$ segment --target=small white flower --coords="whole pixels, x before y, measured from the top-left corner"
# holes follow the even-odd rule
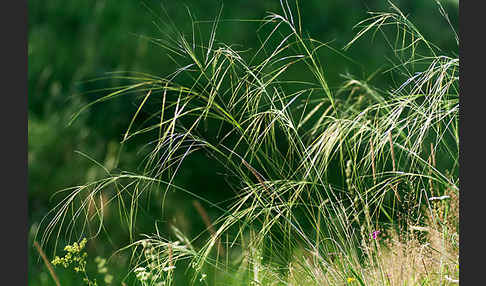
[[[167,266],[169,267],[164,267],[162,270],[165,272],[169,271],[169,270],[177,268],[174,266]]]
[[[444,196],[434,197],[429,198],[430,201],[437,200],[441,200],[448,199],[451,197],[448,195],[442,195]]]
[[[452,283],[459,283],[459,280],[453,279],[446,275],[445,278],[447,280]]]
[[[207,276],[208,275],[204,273],[200,276],[202,277],[198,280],[201,282],[205,280]]]
[[[150,277],[150,273],[144,272],[141,272],[137,273],[136,277],[141,281],[147,281]]]

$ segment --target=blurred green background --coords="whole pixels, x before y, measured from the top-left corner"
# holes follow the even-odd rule
[[[125,97],[96,105],[85,112],[71,125],[67,125],[71,116],[85,104],[101,96],[103,92],[87,92],[122,84],[119,80],[87,81],[113,71],[134,71],[163,75],[171,73],[175,68],[164,51],[141,36],[161,37],[153,21],[168,21],[161,8],[166,9],[172,20],[185,32],[189,32],[186,5],[197,20],[210,20],[215,18],[221,6],[221,1],[124,1],[106,0],[94,1],[28,0],[28,162],[29,248],[28,273],[29,285],[55,285],[31,243],[40,221],[62,196],[53,196],[55,192],[67,187],[82,184],[101,176],[103,171],[74,151],[80,151],[102,163],[109,169],[116,167],[125,170],[136,171],[144,153],[139,151],[144,142],[142,137],[126,145],[118,166],[113,166],[123,133],[136,109],[134,97]],[[343,0],[339,1],[305,0],[300,3],[304,29],[312,37],[325,42],[331,41],[334,48],[341,48],[354,37],[353,26],[368,16],[367,11],[385,11],[390,5],[385,1]],[[322,63],[326,66],[331,88],[336,88],[342,80],[341,74],[350,73],[364,79],[386,63],[385,55],[390,51],[382,40],[372,43],[368,38],[357,42],[346,54],[359,63],[355,64],[329,50],[323,49],[319,55]],[[202,155],[196,155],[187,162],[175,182],[214,202],[219,202],[233,196],[233,192],[227,190],[215,164]],[[434,0],[403,1],[394,1],[433,43],[448,50],[457,50],[454,38],[448,23],[441,17]],[[170,219],[175,219],[190,237],[199,233],[204,227],[204,222],[195,213],[191,198],[186,195],[173,193],[167,199],[163,214],[159,204],[152,202],[146,213],[141,214],[141,226],[150,231],[156,219],[163,225]],[[280,2],[276,0],[233,0],[223,2],[222,19],[262,19],[269,11],[280,12]],[[260,44],[257,35],[258,22],[235,22],[222,23],[218,29],[217,40],[254,49]],[[102,235],[97,241],[88,245],[90,260],[98,255],[107,256],[129,241],[127,229],[115,226],[120,221],[107,219],[107,223],[112,225],[110,236]],[[455,28],[458,21],[458,3],[454,1],[441,1]],[[56,269],[63,285],[81,285],[81,280],[67,271]],[[109,264],[110,272],[126,274],[127,260]],[[385,88],[393,83],[384,79],[373,83]],[[214,219],[219,215],[217,211],[205,206],[210,217]],[[115,284],[119,285],[120,276],[116,277]],[[46,249],[48,256],[53,253]],[[61,245],[69,242],[61,240]]]

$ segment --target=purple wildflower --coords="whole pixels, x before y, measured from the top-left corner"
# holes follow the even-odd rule
[[[378,236],[378,234],[381,232],[378,230],[373,231],[371,234],[370,233],[371,238],[376,240]]]

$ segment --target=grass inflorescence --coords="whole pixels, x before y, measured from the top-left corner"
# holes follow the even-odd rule
[[[326,75],[327,66],[320,62],[317,52],[328,44],[304,35],[299,6],[281,0],[281,12],[268,14],[261,22],[260,30],[267,31],[258,50],[246,51],[216,40],[220,16],[212,21],[209,39],[197,37],[201,23],[191,18],[193,30],[187,36],[169,21],[160,31],[172,31],[163,38],[150,40],[166,50],[176,67],[173,72],[163,77],[138,73],[111,75],[132,82],[117,89],[87,106],[131,94],[143,94],[123,136],[123,143],[141,135],[153,138],[146,146],[151,150],[139,171],[114,173],[106,169],[106,177],[82,186],[74,187],[44,221],[43,243],[64,233],[69,236],[96,235],[104,231],[103,216],[108,206],[118,209],[122,223],[128,227],[131,243],[122,250],[131,250],[134,276],[141,285],[169,285],[178,279],[178,275],[191,275],[193,283],[217,285],[440,285],[458,280],[458,202],[459,190],[458,167],[459,59],[447,54],[426,39],[417,27],[391,2],[391,12],[374,13],[356,26],[360,30],[344,49],[366,36],[382,35],[392,52],[390,68],[381,74],[393,74],[397,86],[384,90],[373,86],[370,79],[361,80],[347,73],[340,88],[330,89]],[[202,244],[197,245],[173,224],[171,228],[177,240],[170,240],[159,232],[141,239],[136,227],[142,199],[153,192],[183,192],[196,200],[194,206],[208,230]],[[228,189],[238,190],[228,209],[176,184],[174,180],[183,170],[183,160],[197,152],[202,152],[226,170]],[[295,66],[302,66],[308,71],[309,81],[295,81],[286,74]],[[199,201],[218,210],[222,215],[213,221]],[[141,113],[149,114],[141,124],[137,119]],[[184,266],[184,272],[175,271]]]

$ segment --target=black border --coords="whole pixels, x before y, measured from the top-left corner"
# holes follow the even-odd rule
[[[486,132],[485,125],[486,121],[484,117],[486,105],[481,102],[484,97],[484,87],[485,47],[483,42],[484,34],[484,9],[477,4],[485,3],[481,1],[470,1],[465,5],[463,0],[459,0],[459,35],[460,39],[459,52],[460,65],[459,74],[460,78],[459,117],[459,131],[460,143],[459,154],[460,166],[459,170],[460,186],[460,242],[459,246],[460,252],[459,258],[460,264],[460,284],[465,285],[486,285],[484,274],[486,270],[484,266],[484,246],[485,236],[481,233],[485,225],[484,221],[486,206],[484,195],[485,182],[481,179],[485,177],[484,159],[484,149],[486,145],[482,135]]]
[[[2,137],[2,153],[7,160],[2,160],[3,170],[1,216],[4,222],[2,226],[2,235],[4,252],[3,256],[7,266],[2,279],[12,279],[14,283],[2,283],[16,285],[27,285],[27,243],[28,225],[27,216],[28,212],[27,203],[28,164],[27,157],[28,128],[27,105],[27,53],[28,1],[5,2],[1,10],[0,23],[2,39],[2,68],[4,72],[2,78],[3,85],[1,109]]]

